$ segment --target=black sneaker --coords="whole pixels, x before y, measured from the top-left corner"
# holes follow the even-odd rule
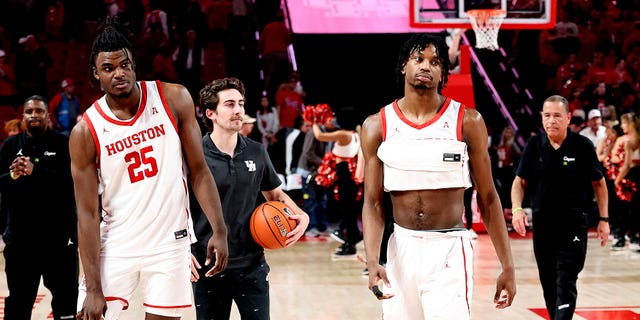
[[[336,230],[332,232],[329,235],[331,238],[340,243],[345,244],[346,242],[346,240],[344,234],[341,230]]]
[[[624,249],[625,247],[625,242],[626,242],[624,237],[621,237],[612,245],[611,250],[615,251],[619,251]]]
[[[355,246],[345,243],[340,247],[338,251],[334,252],[332,255],[332,260],[352,259],[356,258],[356,250]]]

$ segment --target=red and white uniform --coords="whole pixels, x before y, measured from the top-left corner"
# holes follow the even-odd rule
[[[386,191],[425,190],[448,188],[467,188],[471,186],[469,173],[468,156],[466,143],[462,142],[462,124],[464,113],[464,105],[447,98],[439,112],[429,121],[420,125],[413,123],[404,116],[395,101],[380,110],[382,125],[382,141],[376,153],[384,165],[384,187]]]
[[[473,250],[469,232],[463,228],[447,230],[410,230],[395,224],[394,231],[388,242],[388,259],[386,267],[387,275],[392,287],[384,290],[391,290],[396,296],[383,301],[383,319],[469,319],[470,315],[473,286]],[[419,125],[411,122],[403,115],[395,101],[380,110],[382,125],[382,141],[376,153],[383,164],[384,175],[383,182],[386,191],[427,190],[449,188],[467,188],[471,186],[466,143],[462,142],[462,125],[465,106],[448,98],[439,111],[429,122]]]
[[[146,286],[156,292],[145,292],[145,307],[168,311],[151,313],[173,315],[172,309],[189,307],[191,303],[189,284],[189,248],[194,235],[190,216],[186,172],[184,167],[182,149],[176,122],[167,104],[159,82],[138,82],[141,93],[138,111],[132,119],[120,120],[111,111],[104,96],[93,104],[84,115],[96,146],[100,189],[102,193],[101,252],[101,271],[103,290],[108,302],[119,303],[121,308],[126,309],[130,297],[139,281],[146,282]],[[163,270],[158,269],[163,260],[166,264]],[[172,271],[169,277],[165,274],[170,267]]]

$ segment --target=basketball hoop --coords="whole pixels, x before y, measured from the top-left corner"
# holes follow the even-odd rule
[[[491,50],[496,50],[499,48],[498,43],[498,35],[499,29],[506,14],[506,10],[496,9],[478,9],[474,10],[470,10],[466,12],[470,19],[476,38],[476,48],[485,48]]]

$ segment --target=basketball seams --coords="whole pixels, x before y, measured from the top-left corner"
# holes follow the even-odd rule
[[[273,219],[272,219],[266,215],[265,210],[266,205],[270,206],[276,209],[277,213],[277,215],[281,215],[281,210],[275,206],[272,205],[268,203],[264,206],[262,208],[261,212],[265,221],[267,221],[267,225],[269,230],[273,236],[273,238],[280,246],[281,247],[285,247],[284,243],[280,240],[281,237],[278,231],[277,226],[273,225]],[[274,227],[276,228],[275,233],[274,231]]]

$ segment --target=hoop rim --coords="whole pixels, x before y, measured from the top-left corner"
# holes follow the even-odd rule
[[[505,17],[506,15],[506,10],[498,9],[474,9],[466,11],[466,14],[472,17],[487,16],[500,16]]]

